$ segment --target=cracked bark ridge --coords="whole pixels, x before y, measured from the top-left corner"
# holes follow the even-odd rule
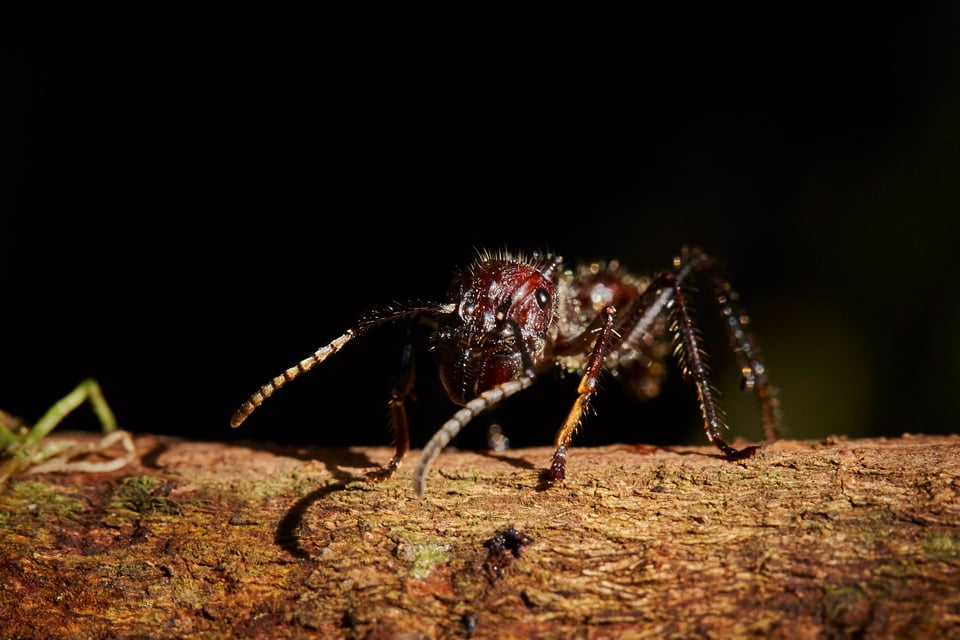
[[[713,447],[633,447],[571,448],[564,483],[538,491],[540,471],[549,464],[553,449],[537,448],[494,453],[446,451],[437,459],[424,498],[415,497],[409,465],[384,484],[369,485],[363,473],[390,458],[389,448],[317,449],[195,442],[143,435],[136,437],[138,461],[109,474],[40,475],[16,477],[0,496],[0,605],[4,637],[85,638],[113,637],[374,638],[558,638],[730,637],[829,638],[960,637],[960,436],[930,436],[814,442],[785,441],[766,446],[750,459],[733,462],[721,458]]]

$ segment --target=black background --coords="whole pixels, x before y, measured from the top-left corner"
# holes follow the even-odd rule
[[[327,445],[388,444],[385,401],[399,356],[400,334],[385,328],[278,393],[237,432],[227,426],[232,411],[259,385],[337,335],[372,304],[442,297],[454,268],[471,261],[475,248],[552,249],[572,260],[614,257],[642,272],[666,266],[682,244],[697,244],[724,260],[749,312],[782,398],[789,433],[801,438],[957,431],[955,389],[960,376],[960,309],[957,302],[958,64],[956,4],[940,8],[751,12],[686,7],[623,13],[478,7],[416,12],[355,3],[313,9],[87,5],[23,11],[5,25],[0,282],[0,407],[32,421],[84,377],[98,378],[122,425],[129,430],[222,440],[242,437]],[[703,442],[692,390],[677,382],[644,406],[628,401],[608,379],[580,442]],[[497,413],[515,444],[548,444],[573,399],[572,382],[545,380]],[[735,394],[736,374],[717,337],[711,308],[698,311],[734,433],[756,438],[756,406]],[[419,400],[411,407],[414,446],[420,446],[453,409],[436,387],[432,362],[421,362]],[[79,412],[69,425],[95,429],[92,414]],[[466,430],[456,444],[475,445],[483,429]]]

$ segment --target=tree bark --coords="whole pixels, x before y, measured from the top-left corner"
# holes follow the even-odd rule
[[[142,435],[135,438],[138,460],[109,474],[48,474],[16,477],[0,494],[0,608],[3,638],[650,638],[847,638],[960,637],[960,439],[957,435],[771,443],[750,459],[730,463],[710,447],[614,446],[570,449],[566,483],[542,491],[538,478],[553,454],[549,447],[484,453],[447,450],[434,463],[423,499],[413,493],[411,474],[418,452],[412,452],[395,477],[380,484],[365,483],[363,472],[391,457],[387,448],[314,449],[198,442]]]

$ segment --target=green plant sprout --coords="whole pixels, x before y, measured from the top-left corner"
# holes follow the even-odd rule
[[[68,473],[73,472],[102,473],[120,469],[133,460],[136,452],[129,432],[118,429],[115,417],[104,397],[98,383],[92,379],[85,379],[68,394],[53,405],[32,428],[19,419],[0,410],[0,459],[4,460],[0,468],[0,489],[13,475],[51,472]],[[65,417],[87,400],[100,421],[104,435],[98,442],[84,443],[69,439],[43,440]],[[124,452],[107,460],[95,461],[76,458],[93,454],[102,453],[117,443],[121,444]]]

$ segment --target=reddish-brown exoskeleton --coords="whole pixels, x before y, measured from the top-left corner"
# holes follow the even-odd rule
[[[551,484],[565,479],[567,447],[587,414],[602,371],[611,373],[641,397],[656,395],[663,372],[662,359],[672,351],[685,378],[696,387],[706,436],[731,460],[751,456],[758,447],[734,448],[721,437],[725,426],[690,309],[687,282],[701,275],[717,304],[742,372],[743,385],[757,394],[765,436],[773,439],[780,422],[779,404],[752,336],[747,330],[748,319],[737,306],[737,296],[720,274],[718,262],[700,250],[683,251],[670,268],[652,277],[638,277],[623,270],[617,262],[593,263],[566,270],[561,257],[536,253],[528,256],[506,252],[480,252],[476,260],[453,280],[448,302],[407,305],[378,310],[359,320],[351,329],[259,388],[235,413],[230,423],[235,428],[280,387],[319,364],[374,326],[404,318],[429,321],[435,327],[430,339],[443,385],[451,400],[462,407],[427,442],[414,474],[414,490],[422,496],[430,464],[467,423],[533,383],[537,378],[555,367],[581,376],[574,404],[555,436],[555,452],[544,479]],[[408,358],[389,402],[396,453],[387,464],[366,475],[373,482],[389,478],[400,465],[411,444],[404,402],[413,389],[412,361]]]

